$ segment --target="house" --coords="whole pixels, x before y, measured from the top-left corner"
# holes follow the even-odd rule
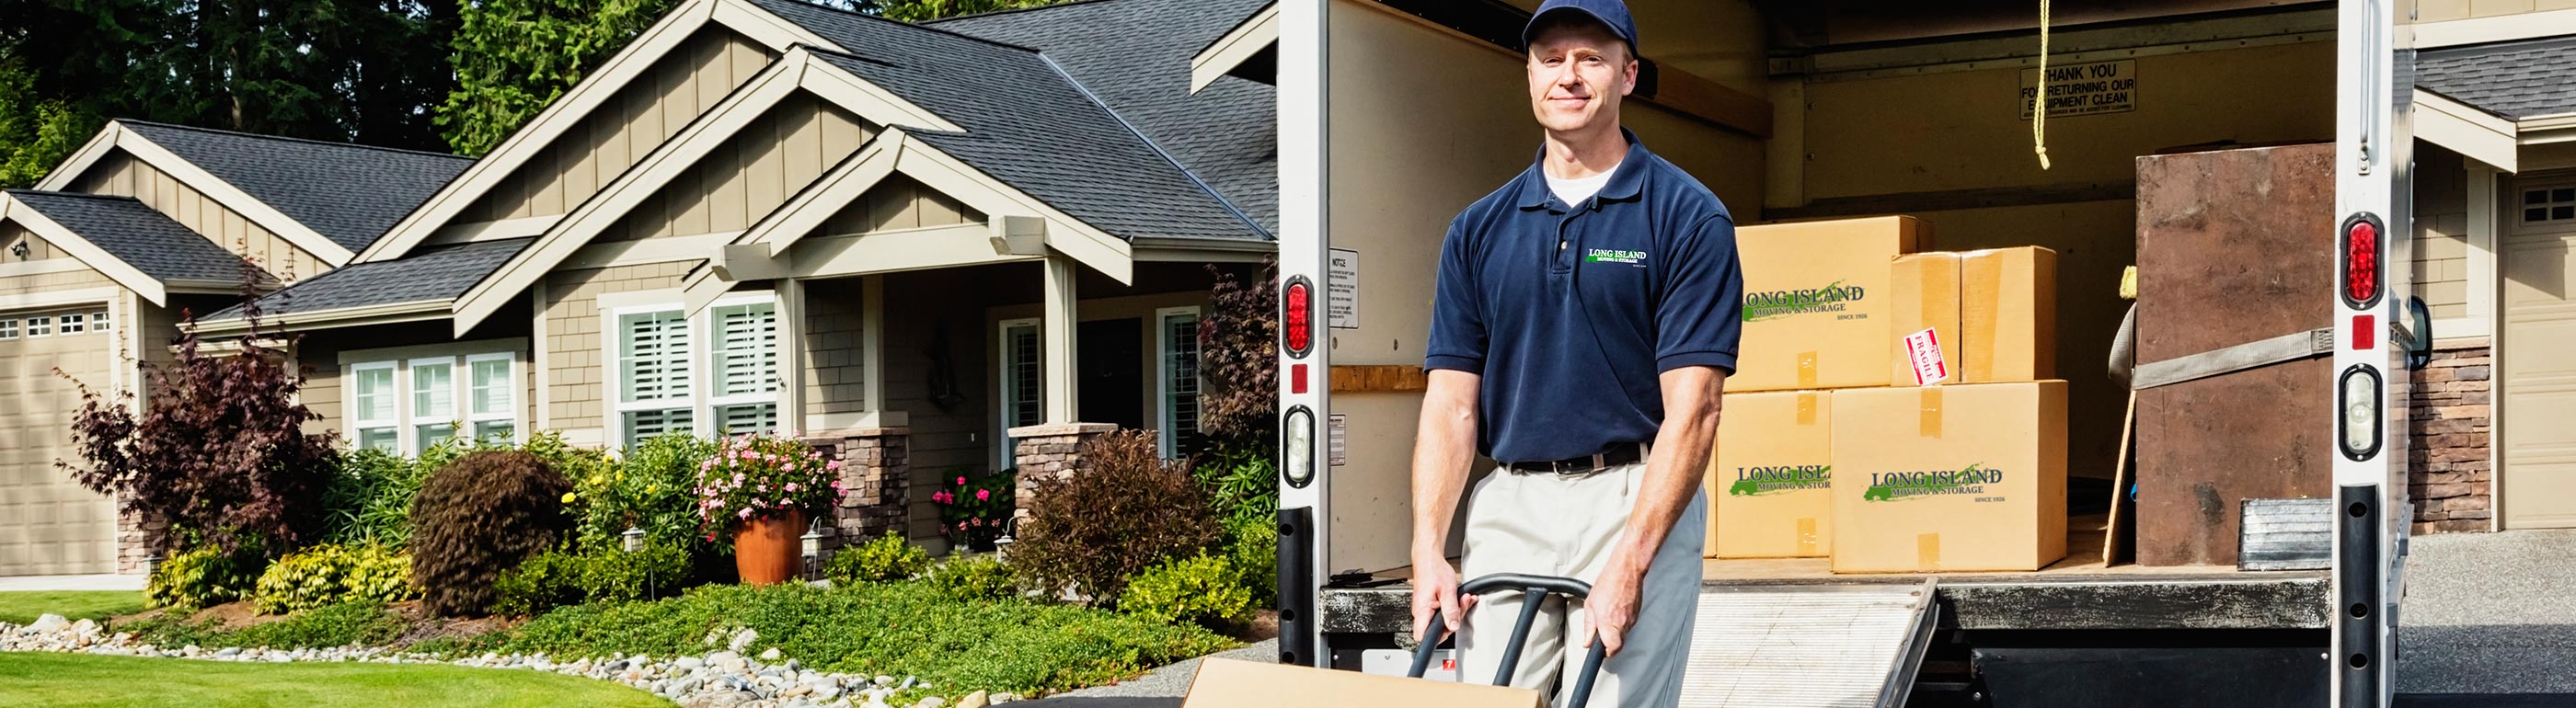
[[[66,431],[81,402],[79,387],[151,396],[141,363],[169,361],[176,324],[190,313],[204,314],[235,305],[248,293],[273,291],[350,264],[358,252],[411,208],[462,171],[470,160],[454,156],[258,136],[120,119],[110,123],[34,189],[0,192],[0,399],[10,402],[0,413],[0,575],[77,574],[137,571],[145,554],[143,528],[132,519],[120,520],[112,501],[77,486],[54,462],[75,455]]]
[[[1217,267],[1249,275],[1273,248],[1276,191],[1273,89],[1260,81],[1228,76],[1192,89],[1191,58],[1259,11],[1257,0],[1099,0],[913,25],[787,0],[687,0],[499,145],[361,244],[344,263],[198,321],[203,336],[236,336],[252,329],[296,334],[294,354],[312,374],[304,400],[353,444],[409,454],[458,434],[516,440],[542,429],[584,445],[619,447],[664,432],[794,432],[842,457],[856,489],[839,519],[842,532],[872,535],[891,528],[939,546],[937,506],[904,488],[1021,465],[1024,447],[1045,470],[1066,464],[1058,444],[1118,427],[1162,430],[1167,451],[1181,452],[1196,424],[1195,329]]]

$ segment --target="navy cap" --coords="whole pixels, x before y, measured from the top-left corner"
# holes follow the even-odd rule
[[[1606,26],[1616,35],[1628,44],[1632,54],[1637,51],[1638,41],[1636,27],[1628,9],[1622,0],[1546,0],[1536,11],[1524,29],[1523,37],[1525,51],[1533,39],[1541,20],[1558,11],[1579,12]]]

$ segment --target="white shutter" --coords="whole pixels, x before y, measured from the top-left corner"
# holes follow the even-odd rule
[[[620,318],[622,357],[626,370],[621,378],[622,400],[632,402],[685,398],[689,397],[690,372],[687,358],[689,334],[686,317],[678,310],[626,315]]]
[[[714,395],[720,397],[773,393],[779,390],[778,355],[778,320],[775,306],[769,302],[716,308],[715,315],[716,361],[712,371],[716,377]]]

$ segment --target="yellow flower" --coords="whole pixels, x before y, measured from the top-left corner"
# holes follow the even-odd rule
[[[577,497],[576,493],[572,492],[566,492],[561,499],[562,503],[567,504],[571,504],[575,502]]]
[[[602,484],[604,480],[604,476],[598,473],[594,473],[588,480],[589,485],[596,486]]]

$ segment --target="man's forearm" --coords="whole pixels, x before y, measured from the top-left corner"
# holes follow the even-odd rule
[[[1635,506],[1626,525],[1618,552],[1613,555],[1631,565],[1628,569],[1641,574],[1686,511],[1702,483],[1719,421],[1723,375],[1703,366],[1667,371],[1662,380],[1666,403],[1666,417],[1656,436]]]
[[[1481,377],[1457,371],[1431,370],[1417,431],[1412,467],[1413,530],[1412,553],[1445,554],[1445,543],[1451,521],[1459,504],[1472,461],[1477,422],[1474,398]]]

